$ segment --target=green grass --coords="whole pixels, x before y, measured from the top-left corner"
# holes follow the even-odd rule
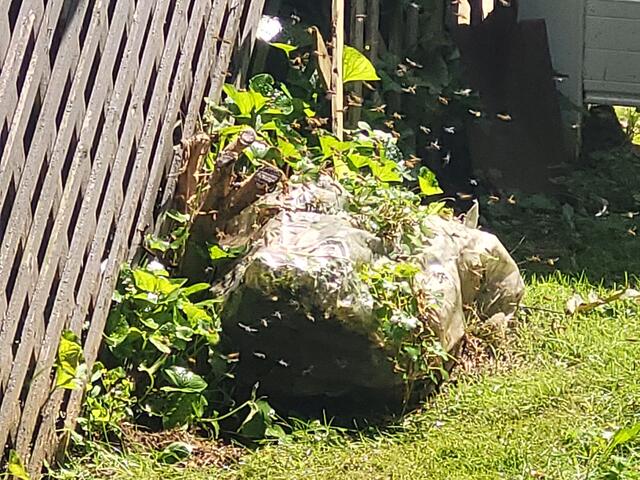
[[[611,457],[604,454],[607,433],[640,421],[640,374],[636,368],[640,358],[640,306],[621,302],[587,314],[571,317],[539,310],[521,316],[515,335],[502,350],[506,360],[473,374],[463,374],[417,412],[407,416],[401,423],[381,430],[347,434],[318,426],[297,431],[294,438],[281,445],[268,446],[246,454],[239,463],[226,470],[187,470],[158,464],[151,453],[122,455],[99,448],[85,458],[73,458],[58,478],[126,479],[137,478],[188,479],[192,480],[221,479],[509,479],[545,478],[554,479],[609,478],[640,479],[640,451],[627,447],[616,450]],[[593,289],[586,281],[556,274],[546,278],[530,278],[525,305],[561,312],[567,299],[575,290],[586,294]],[[610,474],[614,469],[621,469],[622,473]]]
[[[619,428],[640,423],[640,305],[622,301],[572,318],[562,314],[567,299],[576,291],[585,296],[591,291],[610,292],[617,282],[638,282],[628,274],[640,274],[640,190],[640,157],[627,148],[593,155],[560,181],[564,193],[558,197],[516,195],[517,201],[481,205],[484,221],[503,241],[527,274],[526,310],[520,315],[509,340],[499,348],[501,360],[466,374],[456,370],[456,379],[417,411],[385,429],[343,432],[318,423],[297,429],[287,442],[246,452],[240,462],[226,469],[185,469],[159,464],[157,453],[140,451],[121,454],[111,448],[95,447],[88,455],[73,458],[55,476],[61,479],[193,479],[325,479],[329,480],[412,479],[454,480],[535,479],[640,480],[640,441],[606,452],[608,437]],[[593,286],[580,274],[585,270],[596,285],[607,285],[607,289]],[[597,216],[604,198],[609,205],[605,214]]]

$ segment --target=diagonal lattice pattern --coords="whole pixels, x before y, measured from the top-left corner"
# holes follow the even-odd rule
[[[218,100],[233,54],[249,55],[245,40],[253,32],[264,2],[241,0],[8,0],[9,8],[0,10],[0,440],[4,452],[15,449],[37,476],[79,414],[83,392],[52,390],[53,370],[61,332],[69,328],[82,338],[86,360],[91,365],[96,357],[120,264],[134,254],[145,232],[152,228],[164,201],[171,197],[174,144],[195,132],[204,96]]]

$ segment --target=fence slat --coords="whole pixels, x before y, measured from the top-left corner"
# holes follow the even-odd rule
[[[142,62],[142,69],[146,64],[155,65],[159,54],[162,53],[159,69],[151,97],[153,100],[149,105],[144,128],[140,138],[140,144],[129,182],[129,188],[126,193],[120,218],[111,249],[111,257],[115,257],[119,263],[123,261],[131,229],[136,218],[136,198],[139,201],[143,186],[147,183],[149,159],[154,149],[153,143],[160,127],[159,122],[164,115],[170,90],[169,86],[174,60],[179,53],[178,49],[186,31],[186,22],[173,21],[169,29],[166,39],[172,39],[162,51],[162,41],[156,52],[146,50]],[[45,413],[30,467],[35,470],[39,469],[45,456],[46,446],[55,430],[55,425],[62,398],[61,392],[51,398],[44,410]],[[92,290],[100,287],[99,277],[100,263],[97,256],[90,254],[80,292],[84,298],[77,299],[76,305],[87,305],[89,289],[83,287],[88,284]],[[75,313],[68,327],[79,335],[85,317],[88,312],[81,313],[82,309],[76,306]],[[174,18],[184,19],[184,3],[179,0],[175,4]],[[102,251],[102,245],[94,240],[90,251]],[[44,396],[40,400],[47,400]],[[72,256],[71,262],[76,258]]]
[[[141,209],[140,219],[136,228],[133,245],[142,244],[144,232],[153,231],[153,210],[158,198],[158,192],[162,179],[162,175],[167,172],[169,165],[160,159],[171,159],[173,150],[172,135],[180,110],[180,103],[189,84],[191,67],[196,51],[198,36],[203,26],[207,26],[205,22],[209,11],[205,9],[203,4],[199,3],[200,9],[195,11],[187,32],[174,83],[171,89],[171,96],[164,120],[154,161],[150,174]],[[210,55],[210,49],[216,47],[213,38],[211,42],[205,41],[204,45],[209,47],[201,50],[201,55]],[[136,253],[132,250],[129,256],[130,260]],[[202,64],[198,60],[198,65]]]
[[[0,77],[0,129],[3,124],[10,126],[5,144],[0,155],[0,198],[5,197],[9,183],[14,178],[16,182],[20,179],[24,166],[24,150],[20,149],[9,156],[10,147],[16,143],[22,141],[22,136],[18,137],[21,130],[14,125],[27,122],[29,115],[25,115],[24,104],[33,100],[33,71],[36,67],[32,57],[33,42],[40,37],[39,33],[43,15],[42,2],[38,0],[27,0],[21,4],[20,11],[14,34],[10,42]],[[58,0],[49,5],[52,9],[61,4],[62,0]],[[27,91],[24,96],[22,93],[26,86]]]
[[[9,381],[0,410],[0,443],[4,443],[6,432],[14,428],[19,419],[18,398],[20,391],[20,387],[24,381],[33,347],[33,341],[36,326],[44,316],[44,310],[50,295],[56,296],[56,292],[49,292],[58,268],[58,263],[54,259],[67,255],[65,245],[60,243],[67,237],[65,231],[68,227],[68,217],[57,218],[50,236],[50,240],[46,248],[45,261],[41,269],[35,291],[34,299],[24,324],[23,333]],[[74,154],[73,162],[69,169],[69,176],[60,207],[61,212],[72,212],[79,189],[79,184],[81,169],[84,157]],[[137,31],[130,37],[132,41],[131,50],[126,53],[132,56],[136,42],[141,42],[144,30],[144,25],[137,24]],[[127,89],[125,81],[133,78],[137,64],[133,64],[129,70],[129,76],[122,74],[120,85],[122,90],[114,89],[117,93]],[[58,142],[54,148],[54,159],[52,163],[57,162],[57,156],[64,158],[67,153],[67,146]],[[67,123],[76,121],[71,117],[72,109],[67,109],[62,120],[61,131],[65,131]],[[150,12],[149,8],[141,7],[142,11],[138,20],[143,20],[147,18]],[[41,374],[33,380],[32,388],[36,388],[43,379]],[[69,98],[80,96],[80,92],[73,89]],[[52,182],[56,182],[56,172],[52,172],[49,178]],[[85,231],[85,235],[91,235],[90,225]],[[111,128],[112,136],[116,136],[116,128]],[[84,221],[89,221],[90,213],[84,217]],[[118,113],[114,108],[112,112],[114,116]],[[20,452],[26,457],[27,452]],[[55,342],[57,347],[57,338]]]
[[[43,234],[55,203],[54,197],[60,197],[59,184],[52,185],[51,181],[38,187],[39,180],[49,175],[59,174],[61,162],[45,164],[47,153],[51,151],[56,132],[51,128],[51,120],[64,105],[60,105],[66,78],[77,66],[79,54],[79,45],[73,41],[67,41],[62,44],[61,53],[51,74],[51,88],[46,90],[42,109],[40,113],[37,126],[34,130],[29,152],[25,161],[25,170],[32,174],[22,176],[14,202],[5,237],[0,253],[0,290],[6,289],[10,276],[8,272],[19,245],[26,242],[18,275],[13,281],[13,294],[5,315],[5,323],[9,327],[0,333],[0,365],[11,365],[10,348],[17,326],[17,321],[21,313],[27,295],[31,293],[34,282],[38,275],[38,251],[42,243],[47,241]],[[48,62],[48,56],[46,39],[41,36],[37,44],[35,57],[37,62]],[[74,105],[76,118],[84,117],[84,106],[75,101]],[[76,20],[70,27],[70,35],[80,32],[81,22],[76,16]],[[78,12],[83,15],[87,7],[87,0],[78,4]],[[0,372],[0,383],[6,384],[8,371]],[[32,221],[32,206],[34,197],[37,201],[37,210]],[[73,125],[65,132],[67,143],[71,138]],[[13,152],[9,149],[6,154],[13,157]],[[65,138],[62,133],[58,138]]]
[[[229,15],[216,62],[211,70],[211,87],[209,93],[209,97],[214,98],[220,98],[223,86],[227,78],[227,69],[232,55],[234,51],[235,43],[241,24],[242,9],[244,2],[243,0],[231,0]],[[190,110],[194,111],[198,108],[195,104],[190,106]]]
[[[201,103],[205,93],[207,81],[214,67],[218,53],[218,44],[220,41],[220,31],[223,22],[224,16],[211,15],[205,32],[202,52],[199,59],[194,76],[191,94],[188,98],[188,107],[185,118],[183,122],[183,136],[187,138],[195,131],[197,118],[201,107]],[[165,191],[162,200],[163,205],[169,202],[176,185],[177,173],[180,166],[176,160],[171,166]],[[213,0],[213,5],[211,11],[227,12],[229,0]]]
[[[204,53],[197,65],[192,89],[192,93],[189,99],[187,115],[184,122],[184,134],[187,138],[195,131],[196,123],[201,106],[197,99],[202,99],[205,93],[207,79],[214,67],[219,52],[217,46],[220,41],[220,30],[223,19],[222,17],[211,16],[204,38]],[[229,0],[214,0],[212,10],[226,11],[228,7]],[[238,2],[235,0],[231,0],[233,4]]]
[[[68,320],[73,308],[75,301],[71,287],[77,281],[87,244],[92,240],[106,240],[106,236],[92,235],[92,228],[81,228],[84,218],[91,216],[92,210],[85,197],[73,240],[68,252],[67,259],[56,298],[39,355],[37,369],[40,373],[32,382],[22,414],[22,419],[18,434],[18,446],[21,452],[29,443],[38,417],[37,413],[42,407],[48,394],[51,380],[51,370],[62,331],[68,326]],[[143,55],[137,73],[133,99],[144,99],[159,52],[163,50],[162,32],[167,9],[169,5],[169,0],[161,0],[156,3],[149,35],[142,51]],[[144,121],[142,100],[139,100],[128,113],[113,170],[109,187],[122,182],[131,153],[136,150],[135,143],[139,140],[141,125]],[[116,215],[121,205],[120,201],[113,205]],[[107,191],[107,203],[112,198]]]
[[[238,38],[238,43],[237,48],[241,56],[239,68],[237,75],[236,83],[241,85],[245,82],[249,69],[253,51],[255,46],[257,29],[265,7],[265,0],[254,0],[249,3],[245,23]]]
[[[252,23],[263,8],[245,0],[79,0],[72,11],[62,7],[67,0],[8,0],[11,14],[0,12],[0,444],[18,451],[34,478],[39,478],[43,462],[50,459],[63,436],[61,427],[74,428],[84,392],[55,390],[55,362],[61,333],[68,328],[81,337],[88,366],[95,362],[121,262],[132,256],[155,220],[157,200],[171,196],[174,134],[178,121],[183,117],[182,133],[192,135],[207,90],[218,96],[240,31],[252,36]],[[242,10],[253,12],[242,26]]]
[[[11,33],[9,25],[8,12],[0,12],[0,74],[1,74],[5,57],[9,47],[9,43],[11,39]]]

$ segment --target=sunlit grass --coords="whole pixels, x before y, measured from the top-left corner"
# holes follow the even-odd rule
[[[187,479],[410,479],[515,479],[538,478],[561,479],[640,479],[640,457],[634,448],[618,449],[610,456],[604,452],[608,436],[618,428],[635,424],[640,413],[640,375],[637,368],[640,357],[640,307],[636,304],[620,302],[587,314],[569,317],[562,313],[567,298],[576,290],[584,295],[595,289],[586,279],[553,275],[531,278],[524,304],[529,307],[521,316],[512,339],[503,348],[507,362],[489,371],[459,377],[454,384],[449,384],[420,411],[407,416],[401,423],[382,430],[347,434],[319,426],[302,428],[295,437],[283,444],[264,447],[254,452],[247,452],[240,463],[228,469],[190,471],[158,464],[151,453],[121,455],[107,449],[98,449],[88,457],[72,459],[59,478],[122,479],[138,478]]]
[[[635,107],[617,106],[614,108],[620,122],[625,132],[631,141],[636,145],[640,145],[640,109]]]

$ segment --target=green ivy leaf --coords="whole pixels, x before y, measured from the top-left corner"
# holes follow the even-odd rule
[[[141,323],[150,330],[154,331],[160,327],[160,325],[151,317],[141,317],[140,320]]]
[[[275,109],[271,109],[271,112],[274,113],[284,115],[289,115],[293,113],[294,109],[294,105],[292,99],[287,96],[288,95],[280,94],[275,97],[274,101]]]
[[[348,154],[348,158],[350,162],[356,169],[360,169],[366,166],[368,166],[371,160],[369,156],[363,155],[355,152]]]
[[[277,42],[273,42],[269,44],[273,47],[283,51],[286,55],[289,59],[290,58],[290,54],[294,51],[298,49],[298,47],[293,45],[282,43]]]
[[[283,158],[299,159],[301,158],[301,154],[297,147],[290,142],[283,138],[278,138],[278,147],[280,151]]]
[[[160,332],[156,331],[149,338],[149,342],[156,347],[159,352],[166,354],[171,354],[171,345],[168,339],[163,335]]]
[[[167,296],[182,287],[187,281],[187,279],[169,279],[163,276],[156,276],[156,291],[160,294]]]
[[[254,94],[257,92],[244,92],[237,90],[232,84],[225,84],[223,87],[223,91],[231,102],[237,106],[240,117],[250,117],[255,107],[255,99]]]
[[[369,166],[374,176],[379,180],[383,182],[398,182],[402,181],[402,177],[398,170],[398,167],[396,163],[390,160],[383,162],[370,162]]]
[[[173,366],[163,371],[171,383],[171,386],[162,387],[161,391],[170,392],[193,393],[201,393],[207,388],[208,384],[202,377],[183,367],[177,366]]]
[[[192,453],[194,448],[193,445],[183,442],[173,442],[163,449],[160,453],[158,459],[162,463],[169,464],[173,464],[181,462],[187,459]]]
[[[187,287],[182,290],[182,294],[186,297],[188,297],[197,293],[208,290],[211,286],[207,283],[196,283],[198,284],[191,285]]]
[[[321,148],[324,158],[329,158],[337,152],[341,153],[349,150],[353,147],[351,142],[341,141],[334,137],[330,135],[324,135],[319,138]]]
[[[147,247],[151,250],[157,251],[162,253],[166,253],[171,247],[170,242],[158,238],[153,236],[149,235],[146,240]]]
[[[9,454],[9,458],[7,468],[7,472],[10,477],[14,477],[19,480],[30,480],[30,476],[25,467],[18,453],[14,450],[10,450]]]
[[[275,90],[275,80],[270,74],[264,73],[255,76],[249,80],[249,85],[251,90],[260,94],[265,97],[269,97],[273,95]]]
[[[343,83],[346,83],[354,81],[375,81],[380,80],[375,68],[366,56],[356,49],[349,46],[344,46],[343,65]]]
[[[165,403],[160,411],[162,416],[163,426],[166,429],[171,429],[186,426],[196,418],[201,418],[204,414],[204,408],[207,404],[207,400],[202,394],[169,393]]]
[[[250,411],[240,427],[239,432],[244,436],[251,439],[273,438],[284,439],[287,435],[283,428],[275,423],[277,419],[276,412],[266,400],[258,400],[249,403]]]
[[[58,356],[56,364],[56,388],[69,389],[73,390],[80,387],[82,377],[86,370],[86,366],[84,362],[83,352],[78,338],[72,331],[66,330],[62,335],[58,349]]]
[[[222,259],[232,258],[232,255],[219,246],[217,245],[211,245],[208,250],[210,259],[214,261]]]
[[[337,179],[340,180],[351,177],[355,177],[356,174],[343,159],[340,155],[334,155],[333,157],[334,173]]]
[[[158,278],[154,275],[140,268],[137,268],[132,271],[132,273],[135,285],[138,289],[147,292],[151,293],[156,292],[157,288],[157,280]]]
[[[177,326],[176,329],[176,338],[177,338],[186,342],[188,342],[192,340],[194,333],[193,329],[190,328],[186,326]]]
[[[420,170],[418,179],[420,188],[422,194],[426,196],[438,195],[443,193],[443,191],[440,187],[436,177],[434,173],[426,167],[422,167]]]
[[[187,317],[191,325],[196,325],[200,321],[211,322],[211,317],[205,309],[200,308],[193,304],[189,302],[182,302],[180,306],[181,309]]]
[[[111,311],[107,321],[106,334],[106,341],[109,346],[113,348],[117,347],[119,345],[127,338],[130,331],[130,327],[124,315],[122,315],[119,309],[116,309]]]
[[[191,215],[182,213],[175,211],[168,211],[166,214],[167,216],[175,221],[180,224],[183,225],[189,222],[190,218],[190,216]]]

